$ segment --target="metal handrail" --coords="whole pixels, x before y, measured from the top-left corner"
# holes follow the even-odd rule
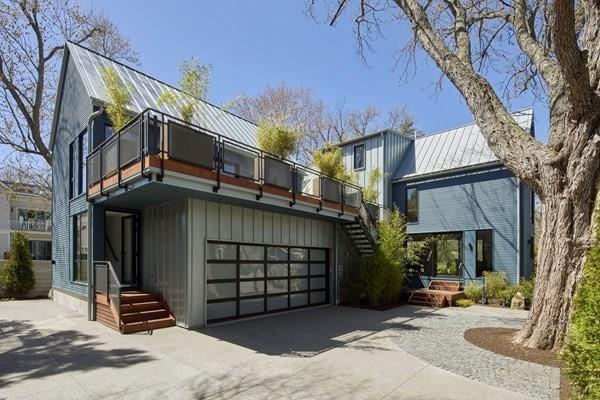
[[[117,323],[120,327],[120,318],[121,314],[120,305],[121,292],[124,285],[122,285],[115,270],[110,261],[93,261],[93,276],[92,283],[94,298],[97,292],[104,293],[108,296],[110,306],[117,317]],[[98,274],[97,269],[102,268],[106,269],[106,275],[104,284],[104,287],[98,287]],[[96,303],[95,298],[94,300],[94,306]]]
[[[138,121],[141,121],[140,142],[138,159],[144,160],[144,155],[149,154],[148,124],[144,124],[144,121],[150,121],[152,117],[154,121],[164,127],[170,121],[178,123],[198,132],[215,138],[216,149],[213,159],[218,181],[215,191],[220,188],[220,176],[224,166],[222,161],[223,150],[226,146],[235,147],[256,154],[259,161],[258,176],[253,180],[261,185],[265,184],[265,158],[270,157],[290,166],[293,184],[290,189],[294,198],[291,204],[295,203],[295,195],[298,190],[295,176],[301,170],[319,177],[319,191],[317,196],[322,202],[321,179],[327,179],[341,184],[341,211],[344,212],[345,188],[351,188],[358,191],[362,202],[362,188],[355,184],[328,175],[314,169],[280,157],[276,155],[202,127],[185,121],[152,108],[146,108],[131,120],[111,137],[106,139],[87,155],[86,161],[90,176],[94,174],[89,162],[100,154],[99,166],[100,173],[96,180],[88,178],[88,188],[100,182],[102,184],[103,179],[110,174],[104,174],[102,170],[102,151],[116,140],[120,145],[121,136]],[[160,133],[159,148],[157,152],[161,160],[161,173],[164,157],[169,153],[165,148],[163,128]],[[118,171],[123,167],[119,164]],[[119,175],[119,186],[121,180]]]

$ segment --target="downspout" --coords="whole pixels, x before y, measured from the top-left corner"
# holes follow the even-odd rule
[[[94,260],[93,223],[94,218],[93,213],[93,203],[88,202],[88,209],[87,213],[88,217],[88,289],[88,320],[95,320],[94,293],[93,287],[95,287],[93,265]],[[93,134],[92,136],[93,121],[104,113],[104,107],[99,107],[98,109],[90,114],[87,124],[88,146],[88,152],[91,147],[90,142],[93,144]],[[83,161],[87,163],[87,160]],[[86,192],[87,188],[85,188]]]

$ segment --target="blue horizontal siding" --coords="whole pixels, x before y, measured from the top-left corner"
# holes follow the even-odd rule
[[[63,84],[63,94],[60,104],[56,105],[60,108],[57,115],[56,134],[54,146],[52,171],[53,199],[53,230],[52,247],[54,264],[53,271],[53,287],[82,295],[87,295],[87,286],[73,282],[72,216],[87,210],[87,205],[84,195],[72,200],[69,197],[69,145],[86,127],[88,118],[92,111],[92,104],[79,75],[70,58],[66,65],[66,72]],[[64,56],[69,56],[67,51]]]
[[[509,281],[516,282],[518,278],[518,215],[519,211],[517,179],[507,169],[495,169],[468,173],[427,180],[393,183],[393,200],[400,210],[405,211],[405,187],[417,187],[419,199],[418,223],[408,224],[407,233],[429,233],[459,231],[463,233],[464,252],[463,257],[469,271],[474,271],[475,255],[474,231],[488,229],[493,229],[493,268],[497,271],[505,272]]]

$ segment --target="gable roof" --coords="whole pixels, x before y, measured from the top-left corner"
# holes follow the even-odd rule
[[[70,57],[81,77],[88,95],[96,103],[102,104],[108,101],[101,71],[105,67],[113,67],[131,94],[130,111],[136,114],[147,108],[152,108],[177,117],[186,95],[179,89],[119,62],[115,61],[89,49],[67,41],[64,57]],[[256,136],[257,126],[253,123],[205,101],[201,100],[198,105],[198,110],[195,114],[192,122],[196,125],[247,144],[252,146],[256,146]],[[176,100],[176,105],[159,104],[157,98],[166,91],[170,91],[174,93]],[[55,128],[53,128],[51,143],[52,146]],[[58,87],[62,90],[62,81]],[[61,81],[65,78],[61,75]]]
[[[392,178],[394,180],[430,174],[438,172],[460,169],[484,164],[499,163],[499,161],[491,150],[476,123],[467,125],[418,138],[410,145]],[[533,109],[525,109],[511,114],[517,123],[528,132],[533,132]]]

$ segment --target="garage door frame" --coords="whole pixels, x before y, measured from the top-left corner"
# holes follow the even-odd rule
[[[255,316],[328,304],[330,293],[330,249],[322,247],[273,244],[238,242],[219,240],[207,240],[206,273],[205,285],[207,289],[205,299],[207,324],[233,320]],[[210,319],[208,314],[210,305],[221,303],[229,307],[235,301],[235,315]],[[235,296],[211,298],[208,288],[212,284],[231,287],[235,283]],[[210,258],[209,248],[210,244],[221,245],[228,250],[228,254],[233,254],[231,246],[235,246],[235,258],[228,256],[217,258]],[[240,278],[241,265],[255,265],[262,268],[263,277]],[[235,277],[219,278],[210,278],[210,269],[222,266],[232,269],[235,264]],[[246,295],[241,293],[241,285],[244,282],[262,283],[262,294]],[[242,301],[247,300],[259,304],[258,298],[263,300],[262,310],[257,312],[241,312]],[[282,282],[287,280],[287,290],[269,293],[269,282],[274,281]],[[242,248],[256,250],[255,256],[262,250],[262,259],[243,259],[241,255]],[[287,296],[287,306],[283,308],[269,309],[269,298],[283,300],[283,296]],[[287,258],[269,259],[269,248],[277,253],[286,248]],[[298,305],[292,305],[292,299],[294,295],[298,296],[307,295],[306,304]],[[272,269],[281,268],[284,263],[287,268],[286,275],[269,276]],[[308,288],[299,290],[293,290],[292,280],[296,284],[304,280]],[[317,295],[324,300],[311,303],[311,295]],[[322,278],[326,281],[323,289],[315,289],[316,283],[322,283]],[[298,274],[297,270],[301,270],[304,265],[307,269],[306,274]],[[298,254],[306,253],[305,259],[297,259]],[[322,268],[324,273],[319,273]],[[316,256],[325,253],[320,257]]]

